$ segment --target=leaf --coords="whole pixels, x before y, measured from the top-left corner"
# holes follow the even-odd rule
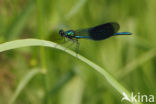
[[[130,98],[131,96],[130,92],[116,80],[113,76],[109,74],[106,70],[99,66],[94,63],[86,58],[80,55],[78,55],[74,52],[59,45],[53,42],[43,40],[35,39],[20,39],[22,40],[17,40],[8,42],[1,44],[0,45],[0,52],[12,49],[24,47],[29,46],[42,46],[54,48],[61,50],[75,57],[84,62],[90,66],[96,71],[103,75],[104,77],[112,87],[118,91],[118,94],[119,92],[122,96],[123,92]],[[135,103],[138,104],[142,104],[140,103]]]
[[[10,104],[14,104],[15,101],[24,88],[34,76],[38,74],[40,71],[39,69],[33,69],[29,71],[25,76],[24,78],[23,76],[23,78],[20,82],[13,96],[10,101]]]

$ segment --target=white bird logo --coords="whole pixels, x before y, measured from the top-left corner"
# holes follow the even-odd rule
[[[130,102],[132,101],[130,100],[125,92],[123,92],[123,99],[122,97],[121,102],[124,100],[126,100]]]

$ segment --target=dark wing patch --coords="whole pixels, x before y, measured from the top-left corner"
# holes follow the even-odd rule
[[[114,22],[110,22],[110,23],[103,24],[89,29],[88,31],[90,36],[93,40],[102,40],[107,38],[111,36],[118,31],[120,27],[118,23]]]

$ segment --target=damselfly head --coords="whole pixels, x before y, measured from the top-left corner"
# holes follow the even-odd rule
[[[66,35],[65,34],[63,30],[60,30],[59,33],[62,37]]]

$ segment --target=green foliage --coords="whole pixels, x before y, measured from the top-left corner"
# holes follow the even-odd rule
[[[5,43],[0,45],[0,103],[7,104],[11,102],[17,104],[94,104],[121,104],[122,92],[128,93],[132,92],[144,94],[151,94],[156,95],[155,88],[156,90],[155,78],[156,70],[156,45],[155,38],[156,40],[155,30],[156,24],[155,20],[156,16],[155,9],[156,11],[156,2],[152,0],[78,0],[21,0],[0,0],[0,43]],[[59,40],[58,30],[63,27],[65,30],[72,29],[78,29],[85,28],[111,21],[119,22],[120,26],[120,31],[128,31],[134,34],[130,36],[122,36],[114,37],[98,42],[90,40],[79,40],[80,44],[79,54],[82,54],[77,56],[74,52],[54,43],[52,42],[60,43],[63,41]],[[57,49],[45,48],[45,46],[55,48]],[[38,47],[27,47],[25,46],[40,46]],[[76,56],[76,58],[71,57],[70,55]],[[19,48],[15,50],[11,50],[9,49]],[[68,43],[63,46],[69,46]],[[65,25],[65,27],[59,26],[61,25]],[[74,49],[74,45],[70,49]],[[65,52],[69,53],[71,55],[66,54]],[[55,50],[60,49],[64,51]],[[86,58],[82,57],[81,55],[85,56]],[[24,38],[30,38],[25,40]],[[81,62],[87,63],[87,65]],[[94,72],[99,72],[99,74]]]
[[[75,53],[54,43],[46,41],[34,39],[27,39],[21,40],[23,39],[19,40],[18,40],[4,43],[0,45],[0,52],[1,52],[12,49],[19,48],[27,46],[40,46],[51,47],[59,49],[64,51],[70,54],[71,55],[72,55],[84,62],[90,66],[105,77],[108,82],[121,94],[124,92],[129,96],[130,99],[130,94],[123,86],[119,84],[119,82],[114,79],[111,75],[102,68],[94,63],[90,61],[84,57],[80,55],[78,55]],[[26,85],[31,78],[36,75],[37,72],[40,72],[36,70],[33,70],[27,74],[25,78],[23,78],[23,79],[19,85],[11,101],[11,104],[13,103],[19,94],[20,92]],[[62,85],[61,83],[60,87]]]

